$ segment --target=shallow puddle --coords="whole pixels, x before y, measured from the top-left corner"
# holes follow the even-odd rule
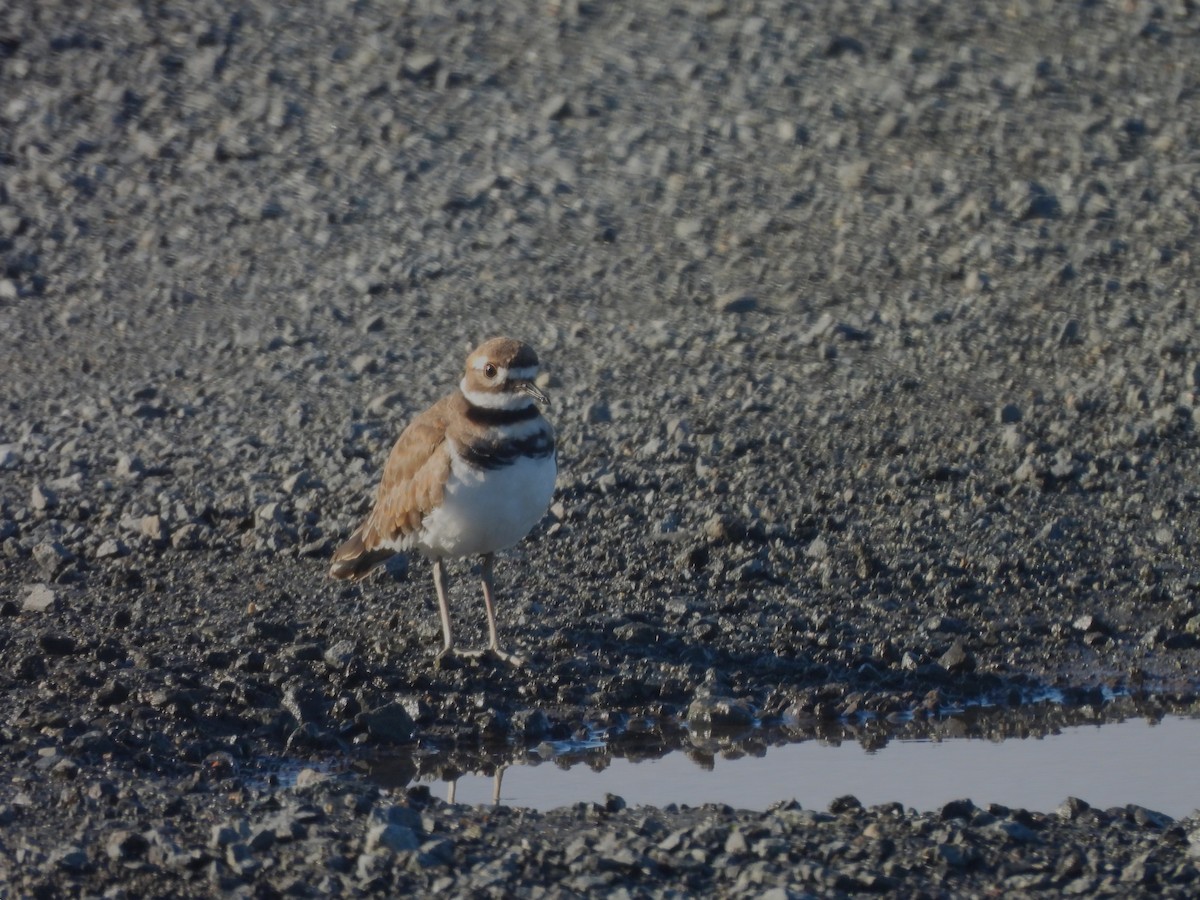
[[[606,793],[620,796],[630,805],[651,805],[720,803],[746,809],[763,809],[782,800],[797,800],[804,808],[824,810],[837,796],[853,795],[866,806],[894,802],[923,811],[936,809],[954,799],[969,798],[981,807],[991,803],[1049,813],[1070,795],[1099,808],[1136,804],[1181,819],[1200,807],[1200,767],[1195,764],[1200,740],[1200,719],[1168,717],[1152,724],[1139,718],[1111,724],[1069,727],[1046,737],[995,741],[983,739],[894,740],[878,750],[866,750],[855,742],[835,746],[813,741],[770,747],[763,756],[715,757],[709,770],[681,751],[643,762],[597,755],[590,766],[586,755],[575,755],[569,768],[563,760],[508,766],[502,772],[499,801],[503,804],[545,810],[584,801],[604,802]],[[452,792],[455,802],[474,804],[492,803],[495,778],[470,774],[459,777]]]

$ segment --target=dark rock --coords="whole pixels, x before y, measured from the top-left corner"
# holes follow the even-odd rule
[[[358,718],[365,727],[372,738],[383,742],[404,743],[412,740],[417,732],[416,725],[406,709],[403,703],[394,701],[360,714]]]
[[[545,713],[541,710],[519,710],[512,716],[512,727],[515,734],[528,741],[535,741],[546,735],[550,730],[550,723]]]
[[[343,671],[346,667],[356,656],[356,648],[354,642],[349,640],[343,640],[335,643],[324,651],[323,658],[327,666],[336,671]]]
[[[844,795],[831,801],[829,807],[829,812],[836,815],[851,811],[857,811],[863,808],[861,802],[855,797],[851,795]]]
[[[323,703],[314,690],[310,688],[293,684],[288,686],[284,691],[281,701],[282,707],[291,714],[298,724],[303,724],[323,721],[324,716]]]
[[[39,638],[38,642],[41,649],[49,655],[58,656],[67,656],[76,652],[77,646],[74,639],[66,635],[50,633],[43,633]]]
[[[1132,804],[1126,807],[1126,813],[1138,826],[1159,830],[1168,828],[1174,822],[1172,818],[1161,813],[1139,806]]]
[[[948,802],[940,809],[940,817],[943,821],[954,819],[971,820],[979,809],[969,800],[963,799]]]
[[[1084,801],[1078,798],[1073,797],[1069,797],[1058,807],[1056,811],[1059,816],[1070,821],[1074,821],[1090,811],[1091,807]]]
[[[541,108],[541,114],[542,118],[550,120],[559,120],[564,119],[572,115],[573,111],[569,100],[565,94],[556,94],[544,102]]]
[[[743,701],[727,697],[700,696],[695,698],[688,707],[687,714],[688,726],[695,731],[734,730],[751,727],[754,722],[753,710]]]
[[[952,617],[938,614],[930,617],[922,623],[922,629],[932,633],[955,634],[964,634],[968,631],[966,623],[959,619]]]
[[[1021,410],[1016,404],[1006,404],[997,410],[997,421],[1001,424],[1014,424],[1019,422],[1024,418]]]
[[[147,839],[141,834],[125,829],[119,829],[111,832],[105,843],[105,851],[110,858],[119,861],[128,861],[138,859],[144,856],[149,846]]]
[[[955,673],[975,671],[975,658],[966,651],[961,639],[956,639],[951,646],[938,660],[939,665],[951,672]]]
[[[75,875],[81,875],[90,871],[94,868],[85,849],[78,845],[73,844],[58,848],[50,854],[50,861],[58,868]]]

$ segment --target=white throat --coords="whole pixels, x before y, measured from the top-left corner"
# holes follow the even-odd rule
[[[459,386],[462,393],[473,406],[491,409],[506,410],[520,410],[532,405],[533,401],[531,397],[526,394],[517,392],[485,392],[475,391],[468,388],[465,376],[460,382]]]

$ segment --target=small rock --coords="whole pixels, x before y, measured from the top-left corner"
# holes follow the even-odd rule
[[[1084,342],[1081,336],[1082,329],[1078,320],[1073,318],[1068,320],[1060,327],[1057,340],[1059,347],[1075,346]]]
[[[518,710],[512,717],[512,726],[515,734],[529,740],[538,740],[549,732],[550,728],[549,719],[543,711],[539,709]]]
[[[116,475],[122,478],[131,479],[140,477],[145,472],[145,467],[141,460],[136,456],[122,453],[118,456],[116,466]]]
[[[41,613],[58,610],[60,603],[60,592],[45,584],[39,584],[32,587],[23,602],[22,607],[24,611]]]
[[[1160,623],[1153,626],[1146,632],[1142,636],[1139,643],[1145,646],[1155,646],[1165,643],[1168,638],[1170,633],[1164,625]]]
[[[226,849],[225,859],[230,868],[240,876],[244,878],[254,874],[262,867],[261,861],[256,858],[252,849],[248,844],[239,842],[229,845]]]
[[[852,795],[844,795],[836,798],[830,802],[828,809],[829,813],[837,815],[849,811],[859,810],[863,809],[861,801]]]
[[[937,846],[936,852],[949,867],[960,869],[966,868],[972,860],[971,852],[955,844],[944,843]]]
[[[416,52],[407,56],[403,63],[403,70],[406,75],[412,78],[425,78],[434,74],[439,66],[439,57],[431,52]]]
[[[386,857],[379,853],[362,853],[357,858],[355,873],[357,880],[364,883],[368,883],[379,877],[383,872],[388,864]]]
[[[690,703],[687,713],[688,727],[698,731],[725,730],[734,730],[752,727],[754,720],[754,715],[748,704],[743,701],[726,697],[697,697]]]
[[[1061,212],[1060,204],[1056,196],[1041,185],[1035,182],[1018,182],[1013,183],[1010,189],[1011,207],[1016,217],[1020,220],[1047,218],[1057,218]]]
[[[256,527],[260,529],[268,528],[284,523],[285,517],[282,506],[277,502],[268,502],[258,507],[255,511],[255,519]]]
[[[371,737],[381,741],[404,743],[411,741],[416,732],[416,725],[402,703],[397,701],[393,701],[375,709],[361,714],[359,719],[366,727]]]
[[[130,696],[130,689],[121,681],[111,678],[96,692],[95,701],[98,705],[107,706],[123,702]]]
[[[372,398],[367,405],[367,411],[370,416],[382,416],[391,409],[403,403],[406,396],[404,392],[397,390],[379,394]]]
[[[211,830],[208,845],[210,849],[217,849],[226,847],[232,844],[240,838],[239,829],[232,825],[228,824],[222,825],[214,825]]]
[[[1040,839],[1035,831],[1022,823],[1015,821],[1006,821],[1004,822],[996,822],[988,826],[988,830],[1003,836],[1007,840],[1017,844],[1034,843]]]
[[[946,803],[940,810],[940,818],[944,821],[955,819],[971,820],[978,811],[978,807],[969,799],[958,799]]]
[[[871,162],[865,159],[842,163],[837,168],[836,173],[838,181],[842,188],[848,191],[854,191],[860,188],[866,180],[871,168]]]
[[[368,827],[366,842],[366,848],[369,853],[383,848],[394,852],[417,850],[420,845],[420,841],[415,831],[409,827],[393,823],[377,822]]]
[[[956,618],[939,614],[935,614],[925,620],[922,624],[922,630],[933,633],[964,634],[968,630],[965,622]]]
[[[80,768],[79,764],[75,760],[68,758],[59,758],[50,769],[50,773],[53,778],[66,781],[72,780],[78,775]]]
[[[739,829],[735,829],[729,833],[724,844],[724,853],[731,855],[745,854],[749,848],[744,833]]]
[[[281,700],[281,707],[291,714],[298,724],[320,722],[323,717],[322,704],[319,697],[315,691],[296,685],[289,685],[284,691]]]
[[[737,314],[751,312],[758,308],[758,300],[752,295],[740,292],[732,292],[716,299],[716,308],[720,313]]]
[[[973,671],[975,667],[974,657],[967,653],[961,639],[956,639],[948,650],[937,660],[941,666],[951,672],[966,672]]]
[[[312,474],[306,470],[300,470],[287,478],[282,482],[281,486],[285,493],[291,495],[295,495],[304,491],[316,485],[316,480]]]
[[[45,676],[47,670],[44,658],[38,654],[26,654],[21,657],[12,668],[13,675],[20,680],[31,683]]]
[[[74,654],[77,645],[74,639],[65,635],[47,633],[39,636],[39,645],[44,652],[53,656],[64,656]]]
[[[109,559],[121,557],[128,555],[129,551],[127,546],[117,539],[107,539],[99,545],[95,555],[96,559]]]
[[[170,544],[174,550],[193,550],[203,545],[203,537],[206,531],[205,527],[195,523],[187,523],[179,528],[171,535]]]
[[[297,775],[295,781],[295,787],[299,790],[305,789],[329,780],[331,776],[328,772],[321,771],[313,768],[303,768]]]
[[[168,538],[168,531],[160,516],[156,515],[149,515],[141,518],[138,525],[138,529],[142,535],[148,538],[155,543],[165,543]]]
[[[548,99],[542,106],[540,111],[542,118],[549,120],[561,120],[569,117],[573,114],[568,97],[564,94],[556,94]]]
[[[618,795],[606,792],[604,800],[604,807],[607,812],[612,813],[616,813],[627,808],[627,803],[624,798]]]
[[[126,861],[138,859],[145,854],[149,846],[148,842],[142,834],[125,829],[119,829],[111,834],[105,844],[106,852],[110,858],[119,861]]]
[[[422,866],[448,865],[454,861],[454,852],[455,844],[450,838],[442,837],[435,837],[422,844],[419,850],[418,860]]]
[[[1076,630],[1089,634],[1091,633],[1110,634],[1111,630],[1108,625],[1097,616],[1093,614],[1084,614],[1075,619],[1072,623],[1072,627]]]
[[[47,577],[54,579],[65,571],[75,560],[75,556],[58,541],[48,541],[40,543],[34,547],[32,554],[35,561]]]
[[[275,845],[277,839],[274,827],[261,824],[251,827],[248,845],[251,850],[260,853],[269,849]]]
[[[720,514],[714,514],[707,519],[703,527],[704,534],[708,540],[714,543],[724,543],[734,539],[734,529],[732,520],[728,517]]]
[[[1017,405],[1009,403],[1002,406],[997,412],[997,422],[1001,424],[1014,424],[1021,421],[1023,417],[1021,409]]]
[[[356,656],[356,650],[355,643],[350,640],[342,640],[336,642],[325,650],[323,654],[323,660],[328,668],[335,671],[342,671]]]
[[[1174,823],[1174,819],[1166,814],[1134,804],[1129,804],[1125,809],[1127,815],[1140,827],[1160,830],[1168,828]]]
[[[31,493],[31,504],[36,511],[47,511],[55,509],[58,505],[58,499],[57,494],[42,484],[35,484]]]

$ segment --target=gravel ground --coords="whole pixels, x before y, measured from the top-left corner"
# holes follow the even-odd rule
[[[922,728],[965,701],[1000,704],[991,734],[1033,734],[1055,726],[1025,701],[1057,691],[1066,703],[1050,719],[1195,712],[1200,630],[1197,266],[1200,184],[1200,13],[1193,2],[931,3],[844,2],[504,3],[25,2],[0,6],[0,325],[4,385],[0,450],[0,896],[324,896],[435,890],[453,895],[606,896],[1077,893],[1195,895],[1200,822],[1070,800],[1051,815],[958,802],[931,814],[841,800],[830,810],[647,809],[622,800],[543,813],[446,805],[421,786],[381,786],[362,773],[372,754],[413,752],[413,768],[519,758],[531,747],[605,733],[616,753],[658,752],[757,723],[789,739]],[[500,631],[526,666],[435,665],[439,628],[427,564],[413,559],[360,586],[327,580],[328,554],[366,508],[385,453],[405,420],[454,384],[467,349],[495,332],[531,340],[548,368],[562,472],[555,504],[533,537],[500,561]],[[456,617],[463,642],[482,643],[485,620],[467,564],[458,565]],[[270,760],[342,761],[273,784]]]

